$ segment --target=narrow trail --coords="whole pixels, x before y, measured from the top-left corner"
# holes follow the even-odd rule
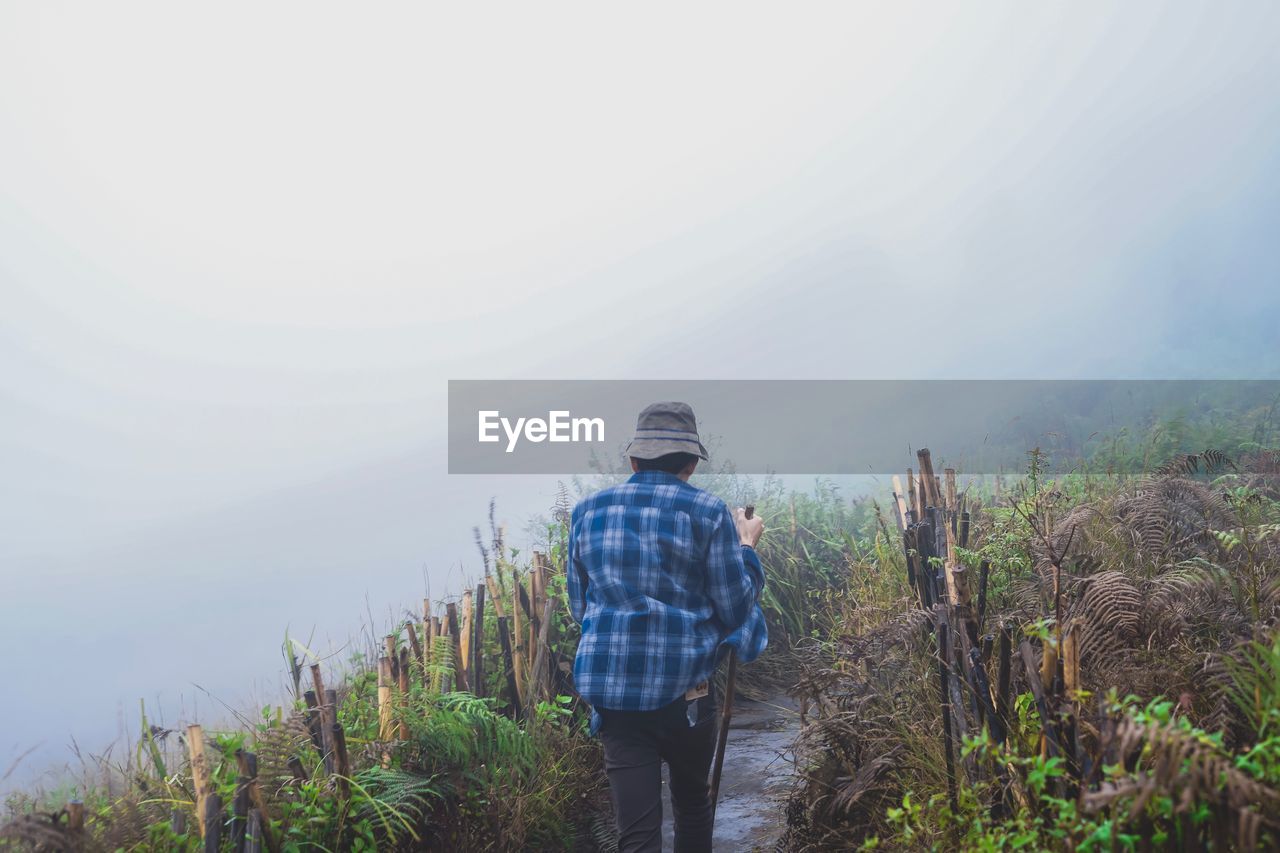
[[[793,776],[792,746],[799,732],[799,714],[794,701],[785,694],[761,702],[741,698],[735,703],[726,749],[719,804],[716,817],[713,851],[728,853],[757,850],[772,851],[785,829],[784,798],[789,790]],[[664,850],[673,850],[673,823],[666,785],[664,767]]]

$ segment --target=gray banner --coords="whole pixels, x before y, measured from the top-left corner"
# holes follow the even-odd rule
[[[450,380],[449,385],[448,437],[449,471],[455,474],[586,474],[618,467],[640,410],[652,401],[675,400],[691,404],[715,465],[727,465],[742,474],[886,474],[911,466],[916,448],[930,447],[936,462],[970,474],[1020,471],[1026,467],[1028,450],[1039,446],[1058,470],[1086,463],[1097,470],[1132,471],[1150,464],[1154,456],[1214,449],[1226,452],[1280,443],[1275,421],[1280,398],[1280,380],[633,380]]]

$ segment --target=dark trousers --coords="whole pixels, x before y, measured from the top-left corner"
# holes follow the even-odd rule
[[[710,853],[712,838],[712,806],[709,798],[708,777],[716,742],[715,705],[714,696],[707,696],[694,702],[695,724],[689,725],[689,703],[683,698],[655,711],[615,711],[599,709],[603,723],[600,732],[618,832],[620,853],[662,850],[661,762],[667,762],[673,812],[676,853]]]

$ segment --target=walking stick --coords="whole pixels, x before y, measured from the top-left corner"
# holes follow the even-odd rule
[[[718,801],[719,789],[731,718],[736,682],[737,658],[736,649],[731,648],[730,652],[726,684],[716,749],[714,757],[710,787],[710,797],[712,801],[712,817],[713,827]],[[753,517],[755,507],[749,504],[745,509],[745,516],[748,520]]]

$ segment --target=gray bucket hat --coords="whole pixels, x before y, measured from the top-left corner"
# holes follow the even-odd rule
[[[635,436],[624,451],[626,456],[641,459],[654,459],[672,453],[691,453],[706,461],[709,457],[707,450],[700,442],[693,410],[688,404],[680,402],[659,402],[648,406],[639,414]]]

